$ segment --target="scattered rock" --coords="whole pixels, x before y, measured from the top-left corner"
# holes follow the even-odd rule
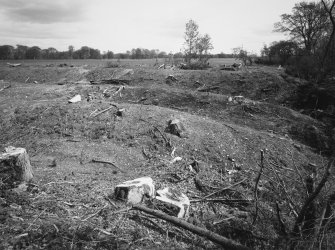
[[[118,109],[116,113],[116,116],[122,117],[125,110],[123,107],[122,109]]]
[[[179,119],[168,120],[168,125],[166,129],[165,128],[165,132],[175,135],[179,137],[187,137],[185,128],[182,123],[181,123]]]
[[[204,162],[200,162],[200,161],[195,160],[188,166],[190,166],[190,170],[193,172],[199,173],[200,172],[206,168],[206,164]]]
[[[5,153],[0,154],[0,168],[1,178],[5,185],[5,187],[12,188],[16,187],[24,182],[30,182],[33,178],[33,173],[28,154],[27,155],[26,149],[22,148],[8,147],[5,149]]]
[[[171,162],[170,160],[170,164],[174,164],[174,163],[182,160],[182,158],[180,157],[175,157]]]
[[[10,67],[16,67],[21,66],[21,63],[8,63],[6,64]]]
[[[157,99],[153,99],[152,102],[153,105],[158,105],[159,104],[159,100]]]
[[[202,85],[203,84],[198,81],[195,81],[194,86],[197,86],[198,87]]]
[[[155,189],[153,180],[149,177],[144,177],[140,178],[129,181],[124,182],[116,186],[114,192],[115,198],[118,199],[126,201],[128,203],[133,204],[137,204],[142,202],[145,196],[146,197],[153,198],[155,194]]]
[[[172,75],[170,75],[166,77],[166,80],[177,81],[177,79]]]
[[[70,103],[74,103],[82,101],[81,100],[81,95],[77,95],[75,96],[68,101]]]
[[[242,103],[245,101],[245,97],[243,96],[234,96],[233,99],[234,102],[237,103],[241,104]]]
[[[47,164],[45,164],[49,167],[53,168],[57,166],[57,163],[56,158],[52,157],[48,157],[47,160]]]
[[[161,190],[157,190],[157,196],[155,197],[155,201],[158,201],[157,206],[158,204],[158,209],[162,210],[168,214],[175,216],[179,218],[183,218],[187,219],[189,216],[189,212],[190,202],[188,197],[184,194],[178,190],[174,188],[173,188],[168,187]]]

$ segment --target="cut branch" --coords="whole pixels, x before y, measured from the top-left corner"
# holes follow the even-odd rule
[[[100,160],[96,159],[92,159],[91,162],[96,163],[100,163],[112,165],[113,167],[119,170],[124,173],[126,173],[126,172],[117,166],[113,163],[109,161]]]
[[[247,178],[246,178],[242,180],[227,187],[221,189],[210,194],[203,197],[202,199],[205,199],[210,197],[214,195],[223,191],[231,189],[231,188],[240,184],[247,180]]]
[[[299,233],[301,224],[303,221],[306,213],[310,205],[319,194],[322,189],[326,183],[330,174],[330,170],[333,165],[335,159],[333,158],[331,159],[330,159],[326,168],[323,176],[320,182],[312,194],[308,197],[300,211],[297,218],[293,229],[291,235],[293,236],[297,236]]]
[[[94,118],[108,111],[114,107],[116,107],[118,109],[117,105],[113,104],[111,104],[112,106],[101,111],[97,113],[93,116],[91,117]]]
[[[249,248],[240,244],[239,243],[212,232],[206,229],[196,226],[176,217],[170,216],[160,211],[154,210],[141,205],[135,205],[134,204],[133,209],[145,212],[146,213],[169,222],[177,226],[192,232],[200,236],[206,237],[208,239],[228,249],[235,249],[240,250],[249,249]]]
[[[261,156],[260,169],[258,175],[256,179],[255,186],[254,194],[255,206],[255,216],[252,224],[254,225],[257,219],[258,215],[258,185],[263,171],[264,165],[264,152],[265,151],[261,150]]]
[[[129,84],[130,82],[130,80],[124,79],[102,79],[104,80],[96,81],[90,81],[90,83],[94,85],[101,84],[111,84],[118,85]]]
[[[11,87],[11,85],[7,85],[9,86],[4,86],[4,87],[0,89],[0,92],[6,89]]]

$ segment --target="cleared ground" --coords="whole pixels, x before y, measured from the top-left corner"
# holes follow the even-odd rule
[[[227,202],[193,202],[189,221],[247,245],[252,248],[268,244],[279,235],[273,215],[276,200],[280,200],[275,183],[277,172],[287,181],[289,194],[299,207],[306,197],[301,197],[302,179],[309,174],[305,167],[310,163],[315,164],[321,173],[326,161],[320,151],[327,147],[321,133],[314,138],[306,138],[306,129],[312,126],[321,132],[324,126],[317,121],[287,107],[287,101],[300,83],[300,79],[293,79],[274,67],[251,66],[238,71],[223,71],[219,69],[221,64],[233,63],[233,59],[211,60],[211,69],[199,71],[188,71],[176,69],[158,69],[155,60],[135,60],[113,61],[119,67],[109,69],[107,61],[98,60],[46,61],[25,61],[20,67],[10,68],[4,62],[0,64],[0,88],[11,86],[0,92],[0,151],[7,146],[25,147],[30,155],[35,175],[34,185],[28,193],[3,191],[1,199],[0,230],[0,246],[4,248],[103,249],[145,249],[218,248],[213,243],[161,221],[133,211],[125,210],[125,205],[121,202],[113,200],[113,188],[120,182],[144,176],[151,176],[159,187],[173,186],[187,194],[191,200],[196,200],[216,190],[243,180],[243,184],[218,195]],[[262,191],[258,223],[251,224],[255,215],[254,186],[260,163],[260,150],[264,150],[266,163],[265,177],[261,180]],[[181,138],[164,132],[168,120],[178,118],[186,128],[187,136]],[[90,81],[99,81],[117,77],[131,80],[119,94],[113,95],[120,86],[104,84],[91,85]],[[289,207],[283,205],[282,212],[286,225],[292,226],[293,218]],[[203,165],[197,176],[188,167],[195,159]],[[95,117],[98,112],[112,105],[125,110],[122,116],[116,116],[116,107]],[[82,97],[82,102],[69,104],[68,100],[79,93]],[[122,171],[109,164],[92,163],[92,158],[112,162]],[[231,101],[229,97],[244,96],[242,101]],[[49,167],[50,159],[56,159],[57,167]],[[168,75],[173,75],[178,81],[165,81]],[[176,155],[182,157],[182,161],[170,163]],[[172,148],[166,145],[165,139],[171,140]],[[210,89],[206,92],[199,92],[199,88]],[[227,200],[244,200],[241,202],[231,202]]]

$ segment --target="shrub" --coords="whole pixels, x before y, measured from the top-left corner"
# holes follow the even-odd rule
[[[119,63],[111,62],[113,61],[108,61],[106,64],[106,68],[116,68],[120,67]]]
[[[309,80],[314,79],[318,76],[319,72],[319,67],[317,58],[313,56],[301,56],[299,57],[292,57],[287,60],[286,73],[293,76],[303,78]]]

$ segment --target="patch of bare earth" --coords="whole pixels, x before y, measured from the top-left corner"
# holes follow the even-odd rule
[[[281,105],[294,89],[294,84],[285,80],[281,73],[272,68],[253,67],[241,72],[224,72],[215,68],[204,71],[160,70],[150,67],[132,67],[133,72],[127,76],[131,81],[118,93],[120,85],[97,84],[92,86],[88,81],[97,81],[121,75],[125,68],[105,68],[101,66],[82,66],[66,67],[36,65],[13,68],[0,67],[0,89],[4,86],[12,86],[0,92],[0,149],[10,146],[23,147],[27,149],[34,170],[34,180],[27,191],[13,191],[0,188],[0,247],[7,249],[174,249],[214,249],[220,247],[210,241],[158,219],[127,208],[123,202],[113,199],[114,187],[121,182],[144,176],[153,177],[157,188],[176,187],[191,199],[190,217],[187,222],[210,230],[252,248],[272,246],[282,233],[275,214],[277,203],[287,227],[292,227],[295,217],[294,212],[303,205],[307,195],[302,196],[305,178],[310,174],[306,168],[310,163],[315,165],[320,176],[327,160],[320,152],[328,147],[322,133],[323,125],[317,121]],[[164,132],[169,119],[179,119],[185,128],[187,135],[180,137]],[[311,124],[320,132],[314,140],[306,142],[300,128]],[[259,173],[261,161],[261,149],[264,153],[264,170],[258,189],[257,213],[255,202],[255,180]],[[196,160],[202,164],[198,173],[188,166]],[[70,104],[68,100],[78,93],[82,98],[81,102]],[[173,75],[178,81],[166,82],[167,75]],[[229,98],[238,95],[245,97],[240,101],[233,101]],[[182,161],[172,162],[176,156],[182,157]],[[280,202],[288,199],[285,195],[295,204]],[[124,109],[121,116],[117,114],[118,109]],[[210,89],[200,92],[201,87]],[[106,163],[96,163],[95,159]],[[312,145],[319,140],[319,145]]]

